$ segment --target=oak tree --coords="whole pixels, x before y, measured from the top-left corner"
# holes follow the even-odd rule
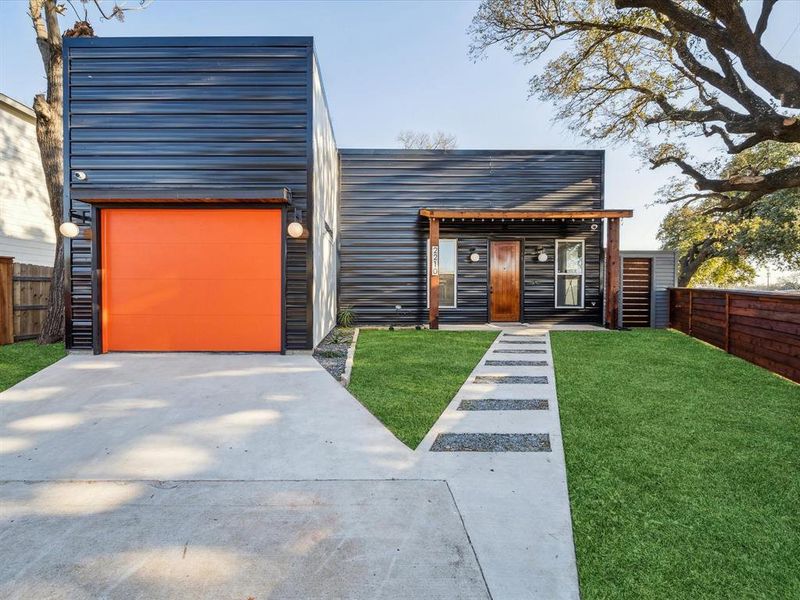
[[[480,57],[490,46],[501,45],[528,64],[555,53],[531,83],[533,93],[558,105],[558,116],[580,133],[597,140],[639,141],[654,168],[673,164],[693,182],[693,190],[671,200],[704,202],[709,211],[735,211],[775,191],[800,186],[800,160],[779,169],[753,174],[731,170],[723,174],[718,155],[709,161],[692,155],[684,142],[686,136],[702,136],[719,141],[724,152],[735,155],[765,142],[791,143],[800,141],[800,70],[778,59],[775,49],[767,49],[762,41],[777,0],[763,0],[754,23],[749,20],[739,0],[483,0],[471,26],[473,56]]]

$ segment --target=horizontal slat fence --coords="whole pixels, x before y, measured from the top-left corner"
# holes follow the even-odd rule
[[[726,351],[800,383],[800,294],[684,288],[670,288],[670,327],[707,342]]]

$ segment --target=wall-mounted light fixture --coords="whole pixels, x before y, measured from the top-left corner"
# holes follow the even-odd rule
[[[598,228],[598,224],[596,223],[592,223],[590,227],[590,228],[592,231],[596,231]]]
[[[480,255],[474,250],[476,249],[471,249],[471,252],[469,256],[469,260],[474,263],[479,262],[480,258]]]
[[[300,215],[299,211],[295,208],[293,220],[287,227],[287,233],[290,237],[295,238],[299,238],[303,235],[304,231],[304,227],[300,221]]]
[[[87,179],[87,175],[85,172],[81,171],[75,171],[73,174],[75,180],[80,181],[84,181]]]
[[[545,247],[539,247],[537,251],[538,252],[538,256],[537,257],[539,262],[546,262],[549,258],[544,248]]]
[[[66,222],[62,223],[59,227],[59,231],[64,237],[69,238],[74,238],[78,236],[80,232],[78,225],[72,222]]]

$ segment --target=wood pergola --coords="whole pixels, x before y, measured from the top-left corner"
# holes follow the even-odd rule
[[[428,261],[429,303],[429,325],[431,329],[439,329],[439,271],[438,267],[439,249],[439,225],[442,220],[470,220],[483,219],[506,221],[565,220],[607,220],[608,228],[605,262],[605,307],[604,320],[607,327],[611,329],[618,328],[620,278],[620,258],[619,254],[620,228],[620,219],[633,217],[633,210],[562,210],[558,211],[506,210],[430,209],[424,208],[419,211],[420,216],[429,218],[430,255],[432,259]]]

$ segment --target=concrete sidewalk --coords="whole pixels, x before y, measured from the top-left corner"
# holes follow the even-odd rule
[[[524,326],[504,328],[416,451],[423,455],[419,467],[421,476],[442,477],[449,483],[479,559],[494,599],[578,599],[579,595],[563,449],[551,348],[547,330]],[[429,452],[435,441],[444,434],[483,434],[547,434],[551,451],[461,452]],[[503,383],[521,378],[546,378],[545,383]],[[524,408],[512,410],[496,410],[491,404],[501,402],[503,407]],[[478,399],[484,402],[478,406],[486,410],[463,410],[474,405]],[[476,378],[488,378],[492,382],[476,383]],[[514,364],[532,361],[536,366]]]
[[[577,591],[565,493],[559,435],[550,427],[553,452],[499,453],[429,452],[433,434],[469,430],[477,417],[449,407],[425,442],[413,452],[400,442],[309,356],[190,354],[113,354],[100,356],[72,355],[0,395],[0,596],[72,598],[345,598],[575,598]],[[548,427],[541,415],[513,415],[518,431]],[[480,426],[506,431],[501,413],[493,413]],[[459,397],[471,391],[466,383]]]

